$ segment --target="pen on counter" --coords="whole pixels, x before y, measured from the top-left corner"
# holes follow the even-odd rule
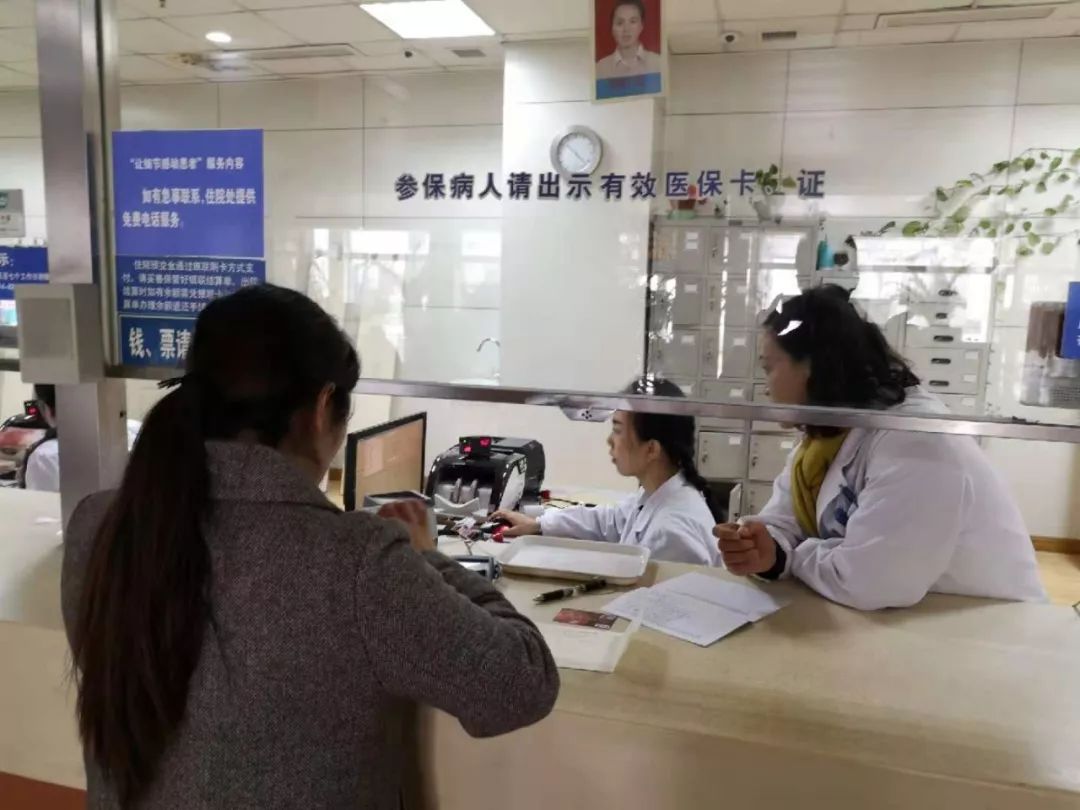
[[[602,589],[608,586],[605,579],[597,578],[575,586],[556,590],[543,593],[534,598],[534,603],[539,604],[571,598],[577,595],[583,594]]]

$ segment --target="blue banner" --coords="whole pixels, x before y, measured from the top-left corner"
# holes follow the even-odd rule
[[[604,100],[655,94],[661,93],[662,87],[662,74],[660,72],[596,80],[596,99]]]
[[[1080,359],[1080,282],[1070,282],[1068,288],[1068,295],[1064,320],[1060,353],[1062,357],[1072,359]]]
[[[246,286],[265,282],[264,225],[263,136],[261,130],[201,130],[197,131],[122,131],[113,133],[115,222],[117,252],[116,292],[121,362],[129,365],[178,366],[186,359],[198,314],[209,301]]]
[[[174,256],[263,257],[264,253],[263,138],[261,130],[203,130],[195,131],[114,131],[113,147],[116,253],[128,256]]]
[[[14,286],[21,284],[48,283],[48,268],[47,247],[12,247],[0,246],[0,300],[14,300]]]

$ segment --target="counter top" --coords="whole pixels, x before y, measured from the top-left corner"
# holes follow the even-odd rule
[[[14,622],[52,629],[63,629],[60,608],[60,575],[62,560],[61,508],[59,494],[7,488],[0,488],[0,599],[0,621]]]

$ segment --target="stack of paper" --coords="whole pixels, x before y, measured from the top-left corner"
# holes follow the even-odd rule
[[[700,573],[691,573],[661,583],[651,588],[637,589],[619,597],[604,608],[606,612],[631,620],[639,619],[644,626],[702,646],[707,646],[746,624],[757,621],[784,607],[788,603],[760,590]]]

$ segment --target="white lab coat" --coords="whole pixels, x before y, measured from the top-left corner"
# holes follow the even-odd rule
[[[715,521],[701,493],[686,481],[681,473],[677,473],[648,497],[642,490],[613,505],[548,510],[539,519],[543,535],[593,540],[648,547],[654,560],[720,566],[718,548],[711,535]]]
[[[805,537],[796,520],[791,495],[792,454],[774,486],[772,498],[759,515],[742,521],[763,522],[788,557],[782,576],[793,576],[833,601],[863,610],[914,605],[930,592],[1025,601],[1043,601],[1047,598],[1039,577],[1033,546],[1013,496],[972,438],[950,435],[855,429],[851,431],[825,477],[817,502],[818,527],[824,538]],[[948,413],[942,402],[914,387],[898,410]]]
[[[59,492],[60,488],[59,455],[59,439],[51,439],[41,443],[31,454],[26,463],[25,480],[25,486],[27,490]],[[141,426],[141,422],[127,419],[128,449],[132,448]]]

